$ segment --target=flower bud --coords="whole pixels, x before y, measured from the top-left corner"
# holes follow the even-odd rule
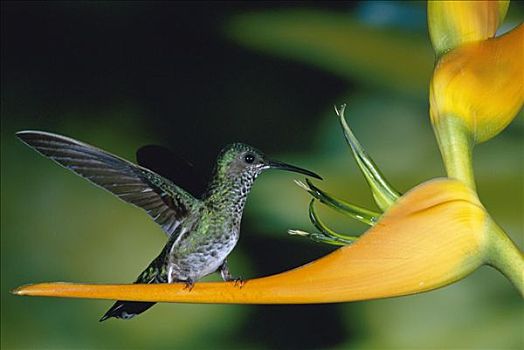
[[[499,1],[486,1],[482,0],[472,1],[439,1],[428,1],[428,18],[429,30],[432,43],[435,50],[439,56],[448,51],[463,44],[487,39],[493,37],[504,18],[509,4],[509,0]]]
[[[441,57],[436,66],[430,88],[430,112],[433,125],[438,129],[445,119],[454,118],[466,128],[476,143],[483,142],[495,136],[505,128],[513,119],[521,108],[524,101],[524,25],[521,25],[503,36],[462,46]]]

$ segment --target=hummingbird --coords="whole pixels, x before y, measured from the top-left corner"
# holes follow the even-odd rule
[[[225,146],[218,155],[210,182],[202,195],[194,196],[168,179],[147,168],[140,166],[88,144],[64,136],[42,131],[20,131],[16,135],[23,142],[38,152],[96,185],[105,189],[124,201],[143,209],[163,230],[168,237],[167,242],[160,253],[138,277],[134,283],[165,283],[184,282],[189,292],[194,283],[207,275],[218,272],[223,280],[242,284],[241,279],[233,277],[228,268],[227,258],[239,240],[240,224],[247,197],[257,176],[266,169],[281,169],[320,179],[320,176],[308,170],[268,158],[265,154],[253,147],[242,143],[235,143]],[[152,302],[118,301],[101,317],[100,322],[112,317],[122,319],[129,319],[147,310],[156,303]]]

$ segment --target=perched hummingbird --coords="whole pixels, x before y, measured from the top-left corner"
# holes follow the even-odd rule
[[[217,157],[213,177],[201,198],[197,198],[167,179],[150,170],[89,145],[67,137],[40,131],[21,131],[16,134],[22,141],[40,153],[117,196],[121,199],[145,210],[162,228],[168,236],[168,241],[160,253],[139,276],[134,283],[162,283],[185,282],[190,290],[194,282],[214,272],[219,272],[224,281],[241,281],[232,277],[227,265],[227,257],[235,246],[239,238],[240,223],[247,196],[257,176],[264,170],[272,168],[296,172],[320,179],[318,175],[310,171],[277,161],[269,160],[262,152],[246,144],[236,143],[226,146]],[[99,321],[112,317],[128,319],[149,309],[155,303],[145,302],[117,301]]]

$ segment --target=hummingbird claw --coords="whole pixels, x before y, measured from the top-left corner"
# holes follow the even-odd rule
[[[248,281],[244,281],[241,277],[238,277],[231,280],[234,282],[234,286],[239,288],[241,289],[247,282]]]
[[[184,281],[185,285],[183,289],[188,291],[189,292],[193,289],[194,285],[194,282],[192,281]]]

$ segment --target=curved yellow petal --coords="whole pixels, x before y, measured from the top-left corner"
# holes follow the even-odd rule
[[[217,303],[321,303],[351,301],[404,295],[431,290],[451,283],[467,275],[484,262],[486,213],[474,192],[459,181],[447,179],[436,179],[418,186],[403,196],[391,207],[377,224],[352,245],[343,247],[328,255],[301,267],[283,273],[247,281],[241,288],[229,282],[197,283],[191,291],[185,289],[183,284],[132,285],[98,285],[55,283],[47,283],[19,287],[14,293],[20,295],[45,296],[174,302]]]
[[[448,53],[439,60],[436,66],[430,88],[430,111],[432,123],[438,129],[444,118],[454,118],[464,125],[477,143],[483,142],[493,137],[503,130],[513,119],[522,107],[524,100],[524,25],[521,25],[501,37],[462,46]]]
[[[487,39],[493,37],[504,18],[510,2],[506,0],[498,1],[491,0],[461,1],[450,1],[434,0],[428,2],[428,22],[431,41],[437,54],[439,55],[463,44]]]

